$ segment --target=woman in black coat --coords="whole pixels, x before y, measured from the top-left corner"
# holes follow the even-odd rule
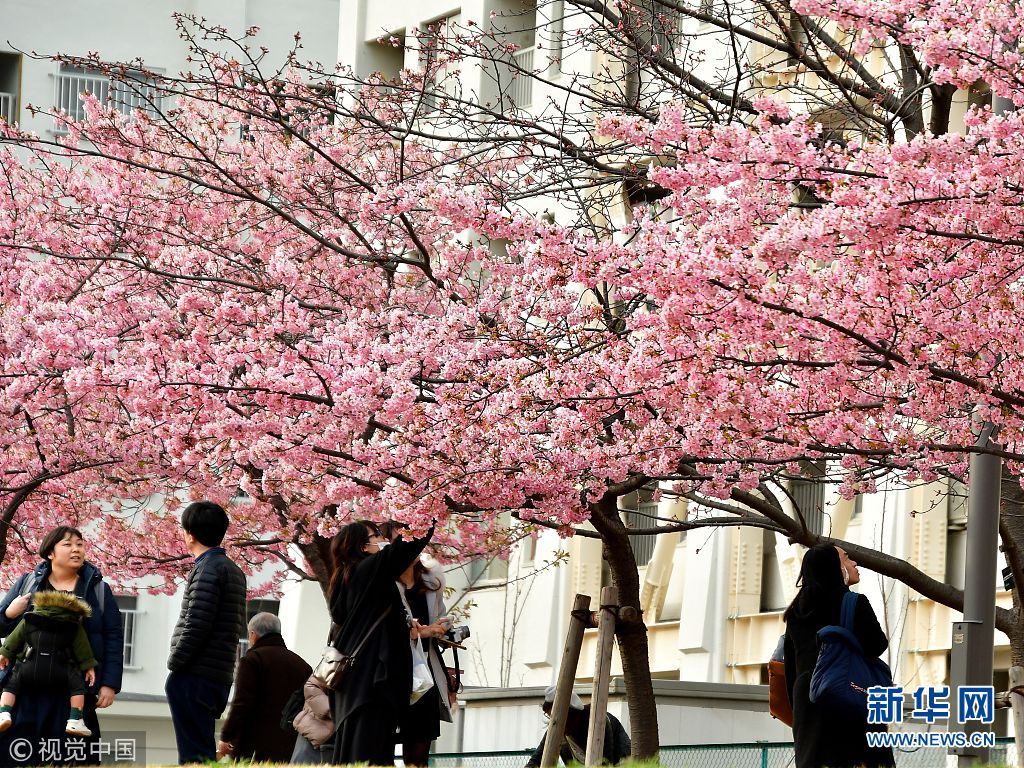
[[[366,639],[335,697],[334,720],[336,728],[333,763],[341,765],[363,762],[372,765],[393,765],[397,723],[409,706],[412,683],[412,657],[410,649],[410,624],[395,580],[420,556],[433,533],[433,527],[423,538],[406,541],[400,538],[390,544],[371,523],[357,522],[345,526],[332,542],[335,571],[332,577],[330,602],[331,616],[340,629],[334,644],[341,652],[350,654]]]
[[[810,682],[818,655],[817,632],[825,626],[839,624],[842,600],[849,586],[859,582],[858,566],[842,549],[831,545],[818,545],[804,555],[799,582],[800,590],[784,615],[786,627],[784,652],[787,686],[793,707],[793,722],[796,768],[851,768],[855,766],[894,766],[892,749],[869,748],[866,739],[868,728],[866,698],[864,719],[853,721],[826,710],[809,700]],[[888,642],[866,597],[858,595],[853,629],[866,655],[878,656],[887,648]],[[885,726],[872,726],[883,731]]]

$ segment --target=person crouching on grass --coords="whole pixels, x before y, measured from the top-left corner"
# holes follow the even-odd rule
[[[98,664],[81,621],[92,613],[86,602],[69,593],[54,591],[44,591],[35,593],[33,610],[28,612],[0,648],[0,669],[5,668],[16,658],[14,670],[0,697],[0,733],[11,727],[17,694],[32,687],[64,687],[69,691],[71,711],[65,730],[66,734],[87,737],[93,734],[82,719],[87,684],[91,686],[95,681],[95,668]]]

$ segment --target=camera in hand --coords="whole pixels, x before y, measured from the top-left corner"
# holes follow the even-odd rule
[[[470,637],[470,628],[466,625],[452,627],[445,633],[444,638],[447,642],[454,644],[460,644]]]

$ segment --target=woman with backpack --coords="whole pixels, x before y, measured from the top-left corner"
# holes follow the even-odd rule
[[[111,589],[98,569],[86,560],[84,536],[77,528],[64,525],[51,530],[42,540],[38,551],[42,561],[35,569],[20,576],[0,602],[0,636],[9,636],[32,606],[35,595],[47,591],[63,592],[73,595],[88,604],[92,612],[82,623],[97,664],[95,671],[95,682],[87,688],[83,720],[85,725],[92,732],[91,741],[97,741],[101,735],[95,710],[112,705],[121,686],[123,667],[123,633],[120,612]],[[63,740],[70,710],[68,697],[60,690],[26,690],[18,697],[18,713],[12,727],[0,736],[0,765],[34,765],[47,761],[38,754],[42,744],[50,739]],[[11,745],[17,740],[29,743],[31,750],[15,759],[11,754]],[[92,756],[90,742],[86,740],[86,754]]]
[[[817,634],[823,627],[840,624],[843,598],[859,580],[857,565],[842,548],[831,545],[818,545],[807,551],[802,562],[797,595],[784,614],[786,629],[784,645],[786,681],[792,707],[796,768],[852,768],[856,766],[895,766],[891,749],[869,748],[866,737],[868,731],[866,697],[863,718],[853,718],[838,714],[810,701],[811,680],[819,654]],[[888,642],[866,596],[857,595],[852,630],[859,641],[866,657],[877,657],[888,648]]]

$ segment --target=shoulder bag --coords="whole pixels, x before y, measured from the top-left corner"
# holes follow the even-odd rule
[[[785,666],[784,653],[785,635],[783,634],[780,638],[776,649],[767,665],[769,692],[769,712],[776,719],[791,727],[793,723],[793,713],[785,675]]]
[[[352,651],[348,653],[341,652],[332,642],[325,647],[321,658],[313,669],[312,678],[326,690],[336,690],[341,687],[347,672],[353,665],[359,653],[367,641],[391,610],[391,606],[387,607],[368,629]]]
[[[865,722],[867,717],[867,689],[876,686],[892,687],[893,683],[891,672],[887,664],[880,659],[866,657],[859,641],[854,633],[854,619],[858,593],[848,592],[843,599],[839,625],[825,626],[817,632],[819,653],[810,684],[810,701],[827,709],[832,713],[853,719],[857,722]]]

